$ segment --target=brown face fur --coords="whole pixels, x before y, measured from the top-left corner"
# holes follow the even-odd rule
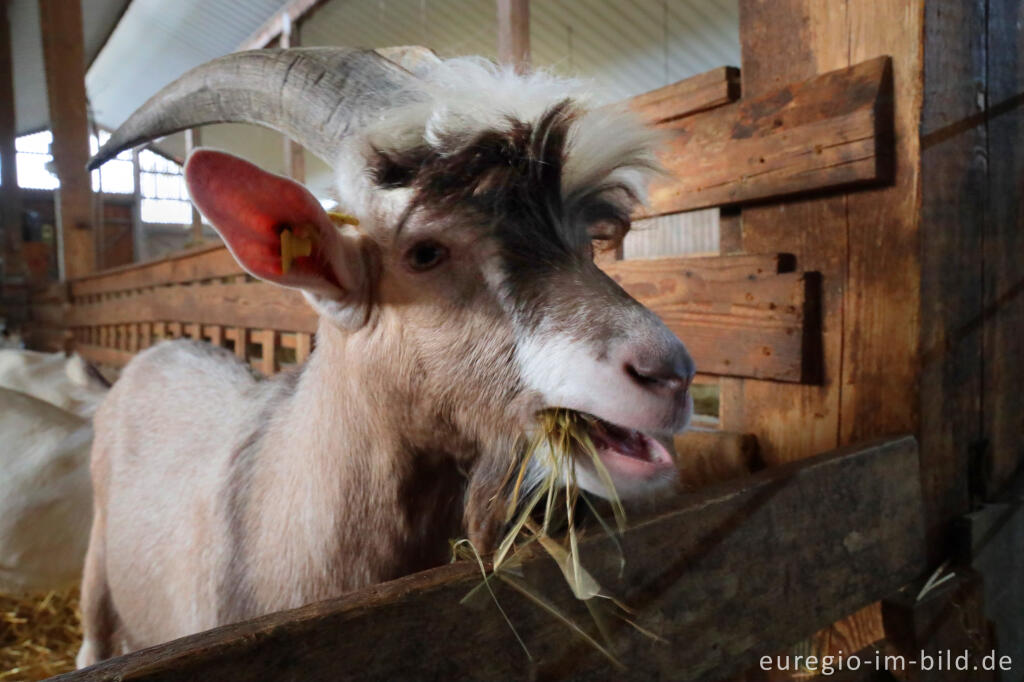
[[[466,522],[480,534],[496,511],[494,499],[535,412],[550,405],[523,381],[516,352],[523,335],[542,335],[551,328],[589,347],[598,360],[607,359],[611,345],[630,335],[630,327],[657,319],[596,267],[592,259],[595,241],[605,248],[622,240],[629,228],[629,213],[637,199],[625,185],[609,181],[565,197],[562,180],[568,133],[577,115],[568,103],[560,103],[533,125],[510,120],[506,130],[481,132],[471,139],[450,139],[442,149],[419,148],[401,153],[377,150],[372,169],[379,189],[409,192],[411,199],[396,224],[380,224],[373,238],[380,250],[380,274],[373,297],[370,327],[380,328],[379,342],[391,344],[391,351],[383,356],[403,368],[404,385],[393,388],[410,399],[403,428],[423,449],[452,452],[472,472]]]
[[[591,262],[595,241],[604,249],[622,240],[629,228],[629,213],[637,199],[625,185],[609,182],[564,197],[562,179],[569,131],[578,115],[568,100],[553,107],[534,124],[510,120],[506,129],[481,132],[469,139],[450,138],[439,148],[422,147],[400,152],[377,149],[371,167],[376,184],[383,190],[406,190],[412,197],[396,224],[383,224],[372,237],[381,249],[381,270],[371,314],[402,341],[403,362],[412,363],[411,392],[421,407],[432,406],[439,424],[448,424],[446,437],[494,440],[493,425],[501,423],[505,442],[528,424],[533,412],[544,406],[522,386],[515,357],[517,335],[551,325],[600,347],[621,336],[635,315],[623,315],[623,310],[644,310]],[[437,263],[420,269],[417,256],[432,248],[441,253]],[[478,424],[491,425],[484,434]]]

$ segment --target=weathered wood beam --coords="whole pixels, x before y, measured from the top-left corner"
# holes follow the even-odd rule
[[[203,240],[202,223],[202,217],[198,209],[193,202],[191,205],[191,242],[195,245],[201,244]],[[202,145],[202,133],[200,128],[189,128],[184,131],[185,145],[185,155],[186,159],[191,155],[194,150]]]
[[[764,99],[767,107],[784,82],[813,82],[823,72],[860,66],[867,60],[891,58],[893,112],[892,182],[848,192],[823,192],[786,201],[746,205],[742,213],[742,248],[750,253],[776,249],[794,254],[802,269],[820,272],[822,286],[820,303],[822,376],[819,383],[786,385],[752,380],[722,379],[720,397],[722,428],[755,434],[768,465],[806,457],[831,447],[883,434],[916,431],[918,322],[920,315],[918,255],[922,246],[916,233],[920,192],[918,140],[921,120],[921,72],[924,1],[891,4],[858,0],[843,4],[841,12],[816,0],[740,0],[741,75],[744,98]],[[822,633],[816,644],[825,653],[856,651],[883,636],[880,610],[872,607]],[[835,101],[821,101],[824,110],[844,109],[849,99],[836,95]],[[922,466],[923,478],[929,480],[929,467]],[[933,455],[924,447],[923,459]]]
[[[529,0],[496,0],[498,25],[497,44],[498,60],[503,63],[514,65],[517,72],[524,73],[530,69],[530,23]]]
[[[83,327],[165,321],[251,327],[311,333],[316,331],[318,317],[297,291],[262,282],[236,284],[213,283],[201,286],[168,287],[145,291],[136,295],[84,304],[75,303],[68,316],[68,326]]]
[[[280,37],[286,21],[291,25],[295,24],[327,0],[287,0],[283,7],[271,17],[247,39],[240,44],[236,51],[265,48]]]
[[[71,282],[71,294],[76,299],[105,293],[129,291],[153,286],[191,282],[243,274],[244,272],[227,249],[221,244],[213,244],[186,251],[178,252],[157,260],[109,269]]]
[[[674,135],[662,150],[661,159],[674,177],[655,182],[651,194],[651,215],[748,202],[835,187],[886,181],[891,175],[892,80],[889,59],[882,57],[796,83],[761,96],[745,97],[734,104],[663,124]]]
[[[674,437],[674,443],[678,457],[680,480],[686,490],[698,490],[710,484],[732,480],[759,470],[762,466],[758,453],[757,438],[752,435],[691,426],[688,430]]]
[[[792,272],[792,259],[779,254],[720,257],[651,259],[606,262],[601,267],[632,295],[656,312],[687,344],[702,373],[754,377],[783,381],[808,381],[814,379],[813,345],[807,342],[814,334],[813,316],[808,317],[807,309],[815,300],[817,284],[812,274]],[[243,273],[228,251],[220,245],[148,264],[132,265],[72,282],[74,304],[67,321],[72,327],[168,320],[255,327],[311,333],[316,331],[316,317],[296,292],[260,283],[236,284],[213,283],[200,287],[175,287],[132,293],[148,287],[218,279]],[[90,300],[115,291],[130,294],[109,300]]]
[[[740,98],[740,74],[738,68],[723,66],[631,98],[628,102],[628,106],[639,114],[650,124],[664,123],[730,103]]]
[[[813,342],[816,329],[814,310],[819,288],[818,278],[812,273],[784,272],[791,267],[790,259],[777,254],[717,257],[643,259],[618,261],[602,264],[603,269],[629,293],[657,313],[687,345],[702,373],[796,382],[817,380],[819,368]]]
[[[1021,207],[1021,189],[1024,185],[1024,76],[1020,57],[1024,52],[1024,6],[1019,2],[992,2],[988,10],[986,114],[989,118],[986,151],[989,182],[984,243],[984,299],[976,318],[984,321],[983,347],[984,367],[982,403],[984,437],[988,442],[991,477],[986,483],[986,494],[998,491],[1024,463],[1024,393],[1020,389],[1024,380],[1024,298],[1024,219],[1024,211]]]
[[[0,184],[0,256],[5,264],[0,274],[6,280],[24,275],[24,265],[21,259],[21,218],[20,195],[17,184],[15,138],[17,133],[16,129],[12,47],[8,14],[10,3],[3,1],[0,5]],[[7,281],[0,281],[0,294],[4,291]]]
[[[86,100],[81,3],[58,0],[39,0],[41,28],[50,117],[53,134],[52,151],[60,188],[56,194],[58,223],[63,259],[62,277],[71,278],[94,271],[96,263],[95,234],[92,223],[92,192],[90,175],[86,168],[89,155],[88,122]]]
[[[616,618],[608,618],[610,647],[626,669],[620,670],[548,613],[498,579],[492,582],[495,594],[533,656],[530,661],[491,602],[485,597],[472,609],[459,601],[482,580],[476,563],[464,561],[358,591],[347,596],[180,639],[63,676],[58,680],[143,682],[197,679],[265,680],[269,677],[318,680],[435,678],[456,679],[658,679],[717,680],[797,640],[863,604],[889,594],[924,571],[917,448],[912,438],[899,438],[826,454],[799,464],[768,470],[681,500],[676,510],[636,522],[620,538],[626,562],[622,568],[614,544],[597,532],[580,543],[583,562],[607,590],[635,610],[632,619],[661,639],[646,637]],[[556,564],[536,552],[522,562],[523,580],[590,633],[595,629],[587,611],[572,597]]]

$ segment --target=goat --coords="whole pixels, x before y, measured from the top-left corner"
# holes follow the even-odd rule
[[[111,385],[77,353],[66,356],[62,353],[47,353],[25,350],[0,349],[0,388],[18,391],[52,404],[57,407],[89,419]]]
[[[0,592],[12,594],[59,589],[77,581],[81,575],[91,520],[92,504],[88,462],[92,431],[88,420],[21,392],[0,388]]]
[[[625,112],[589,111],[571,96],[572,84],[544,74],[521,76],[476,59],[439,60],[419,47],[376,52],[339,47],[238,52],[198,67],[153,97],[120,128],[92,162],[93,167],[133,144],[214,120],[259,123],[282,131],[336,167],[339,203],[358,217],[358,226],[335,224],[305,187],[228,154],[200,148],[188,158],[184,172],[192,200],[219,232],[239,264],[258,279],[301,290],[320,317],[315,350],[302,368],[259,382],[228,351],[191,341],[163,342],[133,358],[98,411],[92,459],[95,508],[82,592],[85,637],[78,665],[213,627],[334,596],[445,562],[450,538],[465,533],[480,551],[492,550],[503,523],[508,492],[502,485],[540,410],[558,406],[594,415],[599,453],[622,497],[649,495],[676,480],[670,439],[689,419],[693,362],[678,337],[593,264],[593,245],[622,239],[653,164],[654,134]],[[580,486],[601,496],[610,494],[583,456],[573,463]],[[310,245],[309,254],[283,265],[281,243],[287,237]]]

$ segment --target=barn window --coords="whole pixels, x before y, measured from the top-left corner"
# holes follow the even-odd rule
[[[58,178],[48,167],[53,161],[51,150],[53,136],[51,131],[45,130],[39,132],[18,137],[15,142],[18,185],[22,188],[31,189],[53,190],[59,188],[60,184]],[[131,150],[122,153],[98,170],[92,172],[92,190],[116,194],[131,194],[134,190]],[[98,141],[95,135],[90,135],[90,154],[94,154],[110,135],[107,131],[100,131]]]
[[[191,205],[188,199],[182,168],[176,163],[150,150],[139,151],[140,176],[141,216],[142,222],[170,224],[190,224],[192,220]]]
[[[134,183],[132,157],[130,149],[119,154],[113,159],[91,173],[92,188],[96,193],[102,189],[103,193],[130,194],[134,192]],[[101,130],[98,136],[90,135],[90,155],[95,154],[101,145],[105,143],[110,136],[109,132]]]
[[[22,188],[51,190],[60,187],[57,177],[48,170],[47,166],[53,159],[50,149],[53,137],[51,132],[46,130],[16,138],[15,143],[18,186]]]

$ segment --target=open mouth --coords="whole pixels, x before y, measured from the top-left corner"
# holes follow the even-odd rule
[[[644,479],[661,476],[675,468],[674,457],[666,443],[641,431],[613,424],[590,414],[566,410],[576,416],[577,428],[584,430],[589,437],[601,462],[610,473],[616,478]],[[588,453],[577,452],[577,461],[585,466],[594,466]]]

